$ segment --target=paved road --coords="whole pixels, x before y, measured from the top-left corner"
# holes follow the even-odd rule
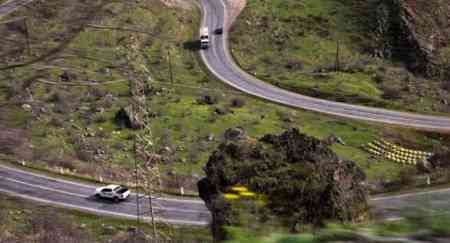
[[[136,195],[132,194],[128,200],[117,204],[113,203],[108,200],[98,200],[93,197],[95,186],[52,178],[45,176],[23,171],[13,168],[0,165],[0,193],[5,193],[13,196],[46,204],[85,211],[96,214],[129,218],[136,218]],[[156,216],[158,221],[173,224],[183,224],[204,226],[208,224],[210,220],[210,215],[203,202],[199,200],[187,200],[163,198],[155,198],[154,203]],[[146,198],[141,198],[142,212],[149,212],[148,201]]]
[[[410,193],[393,196],[372,198],[370,201],[372,208],[372,213],[382,219],[393,220],[409,215],[416,216],[420,212],[424,215],[432,216],[435,215],[444,215],[450,216],[450,188],[449,188],[414,193]]]
[[[106,200],[97,200],[92,197],[95,187],[91,185],[53,178],[21,170],[3,165],[0,165],[0,193],[4,193],[13,196],[45,204],[84,211],[96,214],[134,219],[136,214],[136,195],[133,193],[127,201],[117,204],[111,202]],[[418,209],[423,209],[428,213],[450,214],[450,189],[435,190],[435,191],[406,194],[394,196],[374,198],[370,199],[370,204],[374,213],[380,218],[386,220],[394,220],[402,217],[404,213],[414,212]],[[202,226],[207,225],[210,221],[210,215],[203,202],[199,200],[185,200],[165,198],[154,199],[157,220],[171,224],[193,225]],[[145,206],[148,201],[143,198],[140,200]],[[148,210],[147,206],[143,210]]]
[[[345,117],[404,125],[425,129],[437,129],[450,130],[450,123],[448,118],[414,115],[377,109],[355,106],[315,99],[288,92],[264,83],[241,71],[234,63],[229,54],[226,41],[227,33],[222,36],[212,36],[212,42],[213,48],[202,52],[202,57],[210,70],[219,78],[236,88],[256,96],[280,103],[288,105]],[[0,192],[40,203],[80,210],[97,214],[127,218],[135,218],[136,212],[135,205],[136,195],[132,195],[128,201],[118,204],[95,200],[92,197],[95,187],[90,185],[52,178],[0,165]],[[385,219],[395,219],[401,216],[404,211],[410,208],[423,208],[433,213],[450,213],[450,188],[423,193],[417,193],[381,198],[373,198],[370,202],[375,212]],[[203,203],[197,200],[155,199],[157,220],[173,224],[206,225],[210,220],[210,215]],[[221,0],[201,0],[204,13],[203,23],[208,23],[210,30],[223,25],[226,9]],[[0,17],[13,11],[17,8],[33,0],[12,0],[0,6]]]
[[[254,96],[267,100],[293,107],[324,113],[341,117],[405,126],[426,130],[435,130],[450,131],[450,117],[445,117],[431,116],[400,112],[361,106],[329,101],[305,96],[284,90],[259,80],[241,70],[234,62],[230,54],[228,46],[228,37],[227,8],[223,0],[200,0],[203,13],[202,26],[208,26],[211,33],[217,28],[225,26],[223,35],[210,35],[211,40],[211,45],[209,49],[201,51],[201,56],[208,69],[219,79],[237,89]]]

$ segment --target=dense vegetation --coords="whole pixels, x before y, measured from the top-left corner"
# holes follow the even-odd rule
[[[278,135],[266,135],[257,140],[246,136],[245,131],[238,129],[230,129],[225,133],[226,139],[211,156],[205,168],[206,176],[199,184],[199,192],[213,216],[212,228],[214,237],[218,239],[226,238],[224,227],[228,225],[234,225],[240,223],[237,214],[239,207],[227,201],[226,193],[235,185],[243,185],[257,194],[265,196],[266,205],[259,209],[252,210],[256,215],[261,214],[255,224],[274,220],[272,216],[284,226],[295,232],[297,228],[309,224],[318,226],[329,220],[344,222],[357,222],[364,218],[368,210],[366,189],[362,184],[365,179],[364,173],[354,162],[341,160],[324,142],[300,133],[295,128]]]

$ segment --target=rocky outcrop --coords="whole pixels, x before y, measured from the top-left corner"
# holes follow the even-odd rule
[[[116,114],[115,119],[117,125],[122,128],[142,129],[145,125],[144,117],[144,113],[137,111],[136,106],[130,105],[129,106],[121,108]]]
[[[367,197],[366,190],[362,184],[366,177],[353,161],[342,161],[329,147],[320,140],[302,134],[296,129],[291,129],[279,135],[267,135],[259,139],[248,138],[242,128],[226,131],[225,140],[210,157],[205,169],[206,177],[198,183],[200,197],[204,200],[213,217],[212,229],[214,237],[219,240],[226,238],[223,226],[237,223],[237,217],[233,209],[233,205],[224,199],[223,195],[232,185],[244,185],[258,194],[267,196],[267,203],[261,213],[268,217],[276,216],[280,222],[291,229],[295,229],[297,225],[306,224],[321,225],[324,221],[333,220],[348,222],[358,221],[365,215],[367,207]]]
[[[377,41],[376,54],[381,57],[394,58],[403,61],[409,68],[409,69],[427,76],[436,76],[439,72],[439,62],[437,58],[440,49],[447,46],[450,39],[450,34],[449,30],[450,24],[450,3],[446,0],[380,0],[374,2],[373,6],[376,8],[376,37]]]
[[[119,127],[124,128],[141,129],[145,127],[145,118],[149,111],[149,109],[146,104],[146,95],[140,96],[133,96],[131,100],[131,104],[127,106],[122,108],[116,113],[115,118],[116,123]]]

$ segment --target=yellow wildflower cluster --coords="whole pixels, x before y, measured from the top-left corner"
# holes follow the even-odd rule
[[[230,188],[230,191],[232,192],[224,193],[223,195],[225,199],[225,200],[230,201],[239,200],[237,199],[244,198],[252,198],[256,196],[256,193],[249,191],[247,187],[241,186],[234,186]]]

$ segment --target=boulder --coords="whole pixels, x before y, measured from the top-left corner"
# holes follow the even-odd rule
[[[136,110],[133,105],[129,105],[129,106],[122,108],[117,112],[115,116],[115,120],[118,126],[122,128],[127,127],[125,128],[139,129],[144,128],[145,125],[144,116],[141,112],[136,111]]]
[[[197,103],[203,105],[213,105],[218,103],[218,98],[215,96],[208,95],[205,95],[201,96],[201,97],[197,99]]]
[[[246,139],[247,137],[246,131],[241,127],[236,127],[238,128],[231,128],[226,130],[224,134],[224,138],[227,140],[235,140]]]

